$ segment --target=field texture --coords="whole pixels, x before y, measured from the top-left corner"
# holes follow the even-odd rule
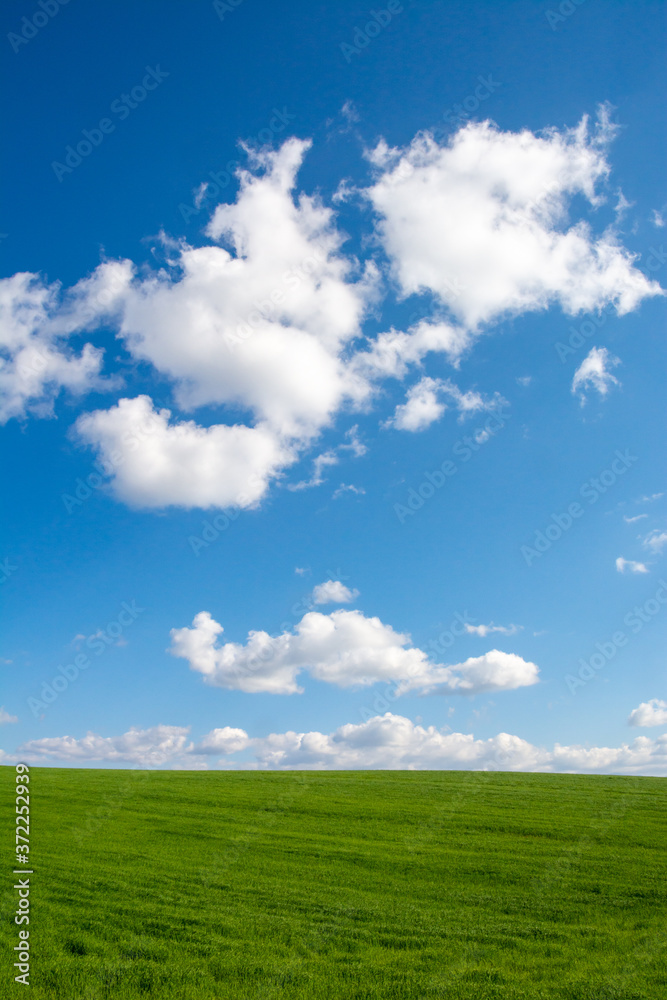
[[[28,989],[13,982],[16,892],[8,874],[2,896],[3,925],[1,995],[63,1000],[160,997],[169,1000],[300,998],[311,1000],[400,1000],[553,998],[557,1000],[656,1000],[666,996],[667,783],[663,779],[461,772],[346,772],[224,773],[31,769],[31,983]],[[12,871],[14,769],[2,768],[4,871]]]

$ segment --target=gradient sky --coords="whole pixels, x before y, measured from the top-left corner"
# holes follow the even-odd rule
[[[506,3],[398,2],[369,9],[353,3],[276,5],[261,1],[88,4],[4,4],[5,153],[1,234],[0,416],[4,466],[2,563],[2,741],[4,760],[74,766],[259,767],[476,767],[667,774],[665,650],[667,515],[664,451],[666,233],[664,5],[657,2]]]

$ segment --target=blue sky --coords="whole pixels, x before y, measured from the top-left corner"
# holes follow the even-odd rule
[[[184,3],[91,5],[5,3],[3,81],[14,97],[2,113],[13,151],[4,161],[0,375],[4,467],[2,565],[2,744],[6,760],[77,766],[244,767],[477,767],[663,774],[667,771],[667,695],[664,678],[667,525],[664,458],[665,118],[664,7],[656,3],[394,3],[369,10],[356,4]]]

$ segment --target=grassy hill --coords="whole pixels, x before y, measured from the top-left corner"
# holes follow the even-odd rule
[[[169,1000],[301,998],[312,1000],[459,1000],[519,1000],[656,1000],[667,995],[666,949],[667,937],[667,781],[655,778],[455,772],[153,772],[31,768],[31,985],[28,991],[13,982],[12,953],[18,930],[12,921],[17,897],[7,875],[2,897],[2,995],[63,1000],[154,997]],[[4,871],[13,869],[13,768],[2,768]]]

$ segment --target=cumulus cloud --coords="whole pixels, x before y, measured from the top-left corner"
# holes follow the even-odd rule
[[[291,138],[278,150],[253,154],[254,173],[240,170],[241,189],[235,202],[217,206],[207,230],[208,237],[226,244],[192,248],[183,244],[176,257],[176,267],[134,283],[126,296],[120,332],[134,356],[146,360],[175,381],[177,402],[185,409],[212,403],[246,408],[255,421],[266,422],[281,435],[308,438],[328,424],[344,400],[361,396],[365,388],[349,375],[339,356],[349,340],[359,334],[360,322],[375,289],[375,270],[370,264],[360,280],[354,280],[355,263],[339,253],[343,239],[334,226],[333,213],[316,198],[293,194],[297,172],[311,143]]]
[[[390,259],[402,295],[431,292],[465,329],[473,331],[506,315],[545,309],[556,302],[569,314],[599,309],[613,302],[619,314],[633,310],[645,296],[660,294],[660,285],[649,281],[633,264],[635,258],[618,244],[611,230],[596,238],[586,221],[568,225],[567,209],[574,196],[581,194],[594,207],[604,200],[597,189],[610,173],[605,151],[614,131],[604,110],[592,135],[587,118],[571,130],[550,129],[538,136],[526,130],[519,133],[502,132],[490,122],[466,124],[442,147],[427,133],[418,134],[405,149],[390,148],[383,141],[368,155],[379,176],[366,193],[379,217],[378,235]]]
[[[188,749],[187,742],[188,728],[173,726],[159,725],[145,730],[133,729],[118,737],[104,737],[91,732],[81,739],[68,736],[31,740],[19,748],[19,752],[31,758],[57,759],[76,763],[85,760],[115,761],[139,764],[145,766],[156,766],[184,753]]]
[[[0,725],[18,723],[18,717],[10,714],[5,710],[4,706],[0,706]]]
[[[631,712],[627,722],[632,726],[647,727],[667,725],[667,701],[656,699],[652,699],[649,701],[641,704]]]
[[[314,587],[312,597],[314,604],[318,605],[332,603],[348,603],[355,599],[359,595],[359,591],[355,589],[351,590],[340,581],[336,580],[329,580]]]
[[[168,410],[156,415],[162,426],[130,453],[123,440],[129,424],[143,417],[151,402],[145,397],[121,401],[109,410],[87,415],[77,424],[81,439],[96,448],[109,466],[115,494],[130,503],[160,508],[171,504],[208,507],[234,503],[241,493],[241,506],[258,501],[271,478],[289,465],[335,417],[344,403],[356,406],[369,397],[370,387],[342,358],[350,340],[359,335],[362,316],[376,295],[377,270],[371,261],[362,269],[339,251],[344,239],[334,226],[333,212],[317,198],[294,194],[296,175],[310,142],[290,139],[277,151],[250,153],[253,170],[239,170],[240,189],[236,202],[217,206],[206,232],[214,243],[196,248],[164,237],[168,260],[161,270],[138,274],[129,262],[104,265],[68,293],[65,304],[57,302],[57,292],[18,274],[6,288],[11,321],[5,341],[27,339],[23,331],[48,326],[49,336],[89,327],[104,316],[110,316],[133,359],[147,362],[172,381],[176,404],[185,411],[206,405],[229,407],[244,414],[242,423],[202,427],[190,421],[167,426]],[[101,352],[86,344],[79,359],[56,353],[46,370],[21,389],[17,403],[7,403],[9,416],[52,383],[75,389],[92,388],[101,363]],[[337,452],[321,455],[315,481],[326,465],[338,461]],[[342,444],[358,455],[364,450],[356,438]]]
[[[630,744],[615,748],[556,745],[550,750],[532,745],[518,736],[502,733],[485,740],[475,739],[473,735],[452,732],[432,726],[418,725],[406,718],[388,712],[360,724],[347,724],[328,734],[316,732],[274,734],[251,742],[259,767],[284,769],[301,768],[355,769],[360,768],[401,769],[448,769],[628,773],[667,773],[667,735],[654,740],[639,737]]]
[[[170,762],[172,767],[202,767],[206,757],[222,754],[221,765],[228,768],[297,769],[445,769],[640,774],[667,775],[667,734],[652,740],[643,736],[619,747],[563,746],[556,743],[552,749],[535,746],[518,736],[504,733],[485,739],[432,726],[417,724],[405,717],[388,712],[357,724],[344,724],[328,734],[316,731],[272,733],[259,737],[249,737],[245,730],[226,727],[207,733],[198,744],[185,745],[188,729],[160,726],[107,739],[92,733],[80,740],[64,737],[29,741],[18,749],[24,760],[52,759],[76,763],[86,760],[125,761],[151,767]],[[233,756],[241,751],[252,754],[253,760],[236,761]]]
[[[224,628],[206,612],[201,612],[195,617],[192,628],[171,629],[171,653],[189,661],[190,668],[202,674],[205,682],[214,686],[253,693],[264,692],[279,694],[303,693],[296,679],[305,671],[316,680],[346,688],[368,686],[381,681],[396,682],[398,695],[408,692],[473,695],[484,692],[509,690],[538,683],[539,667],[516,655],[494,650],[456,665],[434,664],[423,650],[410,645],[410,636],[396,632],[377,617],[367,618],[358,611],[338,610],[328,614],[307,612],[293,630],[274,637],[263,631],[251,631],[245,644],[231,642],[217,644]]]
[[[481,637],[485,637],[489,634],[496,632],[506,635],[514,635],[523,627],[512,624],[508,626],[495,625],[491,623],[487,625],[482,624],[477,626],[465,623],[466,632],[470,634],[475,634]]]
[[[626,559],[622,557],[618,557],[615,562],[617,571],[621,573],[630,572],[636,574],[640,573],[643,574],[649,572],[648,568],[644,563]]]
[[[18,274],[0,283],[0,421],[31,412],[48,416],[61,389],[79,393],[101,387],[102,351],[89,342],[76,347],[74,338],[104,326],[114,330],[134,361],[147,363],[171,384],[176,408],[187,414],[205,405],[224,411],[212,426],[171,417],[168,410],[156,411],[156,433],[131,448],[126,442],[127,425],[153,408],[149,398],[123,399],[78,421],[80,438],[95,449],[107,464],[117,498],[146,507],[252,505],[260,501],[271,483],[312,448],[319,435],[346,409],[367,409],[379,395],[380,380],[404,377],[430,354],[441,353],[456,367],[483,326],[505,315],[546,308],[555,302],[571,313],[613,305],[623,314],[662,290],[633,266],[633,258],[609,232],[595,238],[586,223],[569,224],[565,212],[574,196],[582,194],[594,207],[603,201],[598,189],[607,176],[606,145],[613,131],[604,117],[592,135],[586,120],[570,131],[505,133],[489,123],[465,125],[445,147],[421,133],[402,151],[379,144],[370,157],[377,176],[365,193],[375,209],[379,233],[403,295],[426,291],[434,298],[433,314],[403,330],[390,329],[360,342],[364,320],[380,295],[380,272],[372,260],[362,264],[342,250],[345,241],[330,206],[298,190],[296,176],[312,143],[291,137],[278,150],[249,151],[250,168],[238,170],[240,189],[234,202],[215,207],[201,247],[163,236],[164,265],[140,270],[130,261],[106,261],[67,292],[33,274]],[[444,380],[422,379],[395,413],[392,425],[411,431],[427,425],[449,405],[463,413],[480,405],[479,393],[461,391]],[[311,476],[293,485],[296,490],[321,483],[350,441],[319,453]],[[608,358],[580,384],[604,392],[613,379]]]
[[[229,755],[245,749],[250,743],[247,733],[242,729],[226,726],[221,728],[217,728],[206,734],[198,744],[192,746],[189,752],[199,755]]]
[[[599,348],[593,347],[574,374],[572,385],[572,392],[579,395],[583,405],[588,389],[595,389],[600,395],[605,396],[612,385],[620,385],[619,381],[613,376],[610,369],[620,363],[619,359],[609,354],[606,348]]]
[[[270,480],[295,459],[294,453],[265,425],[215,425],[205,428],[192,421],[170,423],[171,412],[167,409],[155,410],[149,397],[140,396],[133,399],[122,399],[113,408],[82,415],[74,426],[79,439],[96,449],[105,467],[113,474],[111,486],[116,496],[131,506],[152,508],[170,506],[197,507],[254,506],[265,493]]]

